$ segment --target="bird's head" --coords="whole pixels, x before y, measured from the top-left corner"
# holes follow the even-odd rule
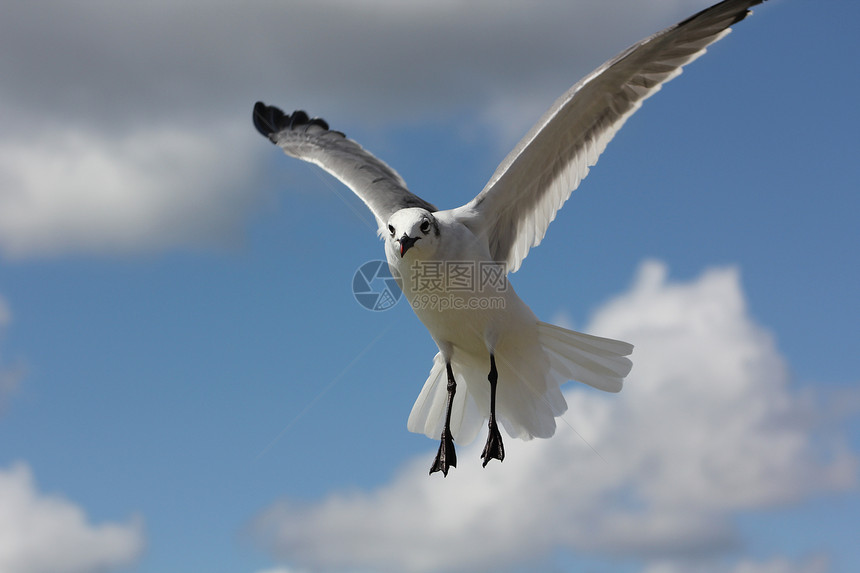
[[[384,231],[386,235],[386,246],[389,256],[393,255],[395,259],[402,259],[409,252],[423,259],[432,257],[435,252],[439,237],[439,225],[432,213],[422,208],[407,208],[396,212],[390,218]]]

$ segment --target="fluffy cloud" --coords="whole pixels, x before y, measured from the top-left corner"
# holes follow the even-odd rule
[[[26,465],[19,463],[6,470],[0,470],[0,571],[7,573],[84,573],[110,570],[128,565],[138,557],[143,547],[142,525],[137,519],[125,524],[112,523],[97,525],[89,524],[83,511],[73,503],[56,496],[43,494],[37,491],[31,471]]]
[[[532,3],[509,2],[505,9],[487,0],[466,3],[419,0],[405,3],[382,0],[359,4],[337,0],[309,3],[231,2],[194,0],[179,4],[166,2],[126,3],[85,2],[74,7],[57,4],[49,11],[25,3],[11,5],[0,28],[0,50],[16,56],[0,62],[6,80],[0,90],[5,104],[41,112],[43,121],[66,118],[56,126],[83,121],[106,129],[146,124],[151,117],[175,118],[193,114],[202,118],[227,113],[244,98],[279,96],[299,103],[308,102],[378,121],[416,121],[416,116],[428,119],[478,104],[482,107],[496,94],[557,79],[543,108],[584,73],[629,44],[708,5],[708,0],[659,0],[645,6],[635,0],[619,0],[610,5],[596,0]],[[33,130],[34,124],[9,117],[9,122]],[[247,117],[249,101],[242,103],[241,114]]]
[[[55,129],[49,138],[30,138],[20,141],[0,141],[0,250],[13,257],[83,251],[112,253],[225,240],[235,233],[237,223],[257,194],[245,187],[254,179],[248,168],[250,164],[249,147],[237,129],[207,125],[197,131],[170,127],[147,126],[122,136],[105,136],[80,130]]]
[[[233,3],[192,1],[180,3],[53,3],[49,10],[37,3],[14,3],[6,7],[0,28],[0,66],[0,107],[4,121],[0,147],[0,253],[16,257],[72,252],[113,252],[222,241],[240,228],[256,200],[254,170],[271,153],[250,128],[250,108],[257,98],[287,106],[310,106],[346,130],[344,117],[373,126],[461,117],[464,110],[496,124],[511,142],[564,90],[588,69],[640,37],[705,5],[705,0],[652,2],[646,7],[637,1],[548,3],[540,10],[517,2],[499,11],[497,2],[395,2]],[[575,34],[569,26],[588,22]]]
[[[743,560],[733,565],[724,565],[709,563],[702,565],[692,564],[688,562],[679,563],[675,562],[664,562],[650,565],[642,573],[826,573],[829,569],[829,563],[827,558],[822,556],[815,556],[798,563],[790,561],[784,558],[776,558],[761,562],[748,560]]]
[[[737,549],[742,540],[732,518],[739,513],[792,504],[821,492],[843,490],[856,484],[857,459],[832,432],[819,432],[816,424],[821,408],[807,393],[790,390],[786,367],[769,333],[749,318],[736,269],[712,269],[690,283],[670,283],[662,263],[644,263],[631,290],[603,307],[594,317],[588,330],[635,343],[634,369],[622,394],[610,396],[575,385],[566,392],[570,408],[555,437],[526,443],[508,439],[506,462],[482,469],[478,463],[480,442],[460,453],[460,466],[446,479],[427,478],[428,456],[407,463],[389,484],[374,491],[338,493],[310,505],[281,500],[257,518],[258,539],[276,555],[296,565],[323,571],[348,570],[411,571],[496,570],[508,564],[539,561],[557,547],[597,556],[636,558],[655,565],[685,560],[694,563]],[[778,562],[738,564],[738,571],[820,570],[820,566],[803,569]]]

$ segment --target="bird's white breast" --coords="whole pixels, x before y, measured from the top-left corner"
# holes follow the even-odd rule
[[[387,248],[387,257],[393,274],[400,277],[403,292],[416,314],[442,349],[450,344],[454,349],[475,356],[485,356],[488,347],[495,348],[504,334],[534,330],[537,318],[517,295],[507,279],[507,270],[503,263],[492,260],[485,240],[475,236],[469,229],[452,218],[445,217],[444,212],[436,215],[440,225],[440,235],[434,249],[423,248],[420,241],[401,258],[395,249]]]

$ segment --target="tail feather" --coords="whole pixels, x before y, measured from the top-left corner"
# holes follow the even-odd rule
[[[591,353],[603,356],[626,356],[631,354],[634,347],[629,343],[613,339],[600,337],[570,330],[548,323],[538,321],[539,334],[543,337],[553,337],[563,340],[568,340],[578,347],[590,350]]]
[[[441,381],[445,374],[445,364],[440,352],[434,356],[434,362],[429,375],[419,395],[414,404],[407,422],[407,430],[418,433],[424,433],[430,436],[434,436],[437,425],[441,433],[441,422],[444,418],[444,412],[447,396],[445,388]]]
[[[598,374],[586,367],[582,366],[551,349],[545,347],[545,350],[549,356],[551,365],[553,371],[559,374],[564,381],[575,380],[607,392],[618,392],[622,389],[623,383],[620,378],[603,374]]]
[[[538,322],[538,337],[544,349],[549,356],[553,369],[568,379],[579,381],[599,389],[610,392],[617,392],[622,389],[623,379],[632,368],[632,363],[627,356],[633,351],[633,346],[625,342],[598,337],[569,330],[550,324]]]
[[[578,346],[553,338],[542,338],[541,342],[545,351],[549,351],[590,371],[599,376],[624,377],[629,371],[628,364],[619,361],[617,357],[600,356]]]
[[[572,331],[539,321],[536,326],[536,336],[522,346],[500,347],[496,356],[499,378],[497,402],[497,416],[509,435],[517,438],[550,437],[556,429],[555,418],[563,414],[568,407],[559,385],[569,380],[575,380],[608,392],[617,392],[622,389],[624,377],[631,371],[632,363],[628,357],[634,347],[628,343]],[[451,426],[453,437],[458,444],[465,445],[474,439],[489,414],[489,385],[487,381],[488,359],[460,354],[451,364],[458,385],[452,407]],[[411,411],[407,425],[409,430],[438,439],[443,428],[448,395],[446,365],[441,353],[437,353],[429,375]]]
[[[434,358],[434,363],[430,373],[413,407],[407,422],[408,431],[424,434],[432,438],[439,438],[444,424],[448,393],[446,365],[441,353],[437,353]],[[481,413],[464,384],[459,384],[452,406],[451,423],[453,437],[457,443],[465,444],[470,442],[475,438],[486,415]],[[455,378],[463,380],[467,377],[455,370]]]

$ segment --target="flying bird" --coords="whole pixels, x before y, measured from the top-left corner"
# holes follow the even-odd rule
[[[514,439],[548,438],[554,434],[557,418],[568,408],[559,386],[572,379],[609,392],[619,392],[631,367],[631,344],[569,330],[540,321],[507,281],[508,274],[517,271],[530,250],[541,242],[551,221],[626,120],[665,83],[681,73],[682,67],[702,54],[764,0],[725,0],[628,48],[586,76],[561,96],[498,166],[484,189],[460,208],[441,210],[410,192],[405,182],[392,168],[322,120],[299,111],[289,114],[258,101],[252,113],[255,127],[290,156],[316,164],[350,188],[372,211],[385,244],[386,258],[408,301],[438,346],[431,371],[409,415],[408,429],[441,441],[430,471],[445,474],[457,463],[454,443],[470,443],[487,419],[488,437],[481,456],[484,467],[492,459],[504,460],[505,452],[499,425]]]

